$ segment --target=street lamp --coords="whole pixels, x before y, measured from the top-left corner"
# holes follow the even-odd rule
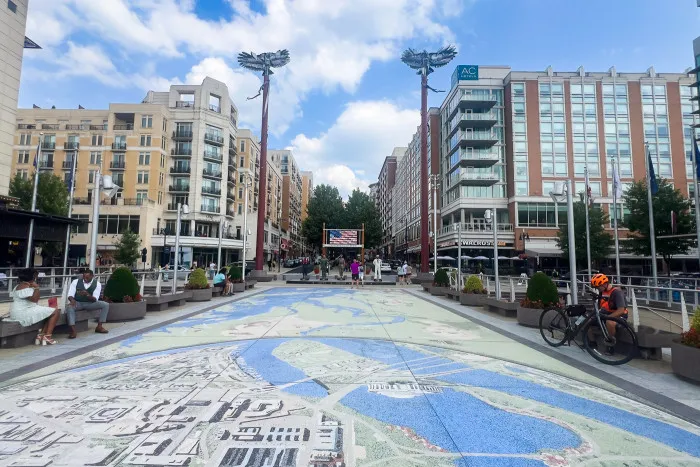
[[[573,304],[578,304],[578,300],[576,274],[575,230],[574,223],[573,192],[571,179],[564,182],[556,182],[554,189],[549,193],[555,204],[555,209],[558,202],[563,202],[566,198],[567,206],[568,242],[570,270],[570,278]]]
[[[269,77],[273,73],[271,69],[286,66],[290,60],[289,52],[285,49],[275,52],[268,52],[260,54],[250,53],[240,53],[237,60],[241,66],[250,70],[263,72],[263,84],[258,95],[262,94],[262,114],[260,160],[260,178],[259,187],[257,229],[258,233],[256,241],[256,262],[255,269],[258,277],[265,276],[263,267],[264,253],[264,246],[265,202],[267,178],[267,156],[268,134],[268,98],[270,82]]]
[[[247,172],[244,176],[244,203],[243,226],[243,236],[242,259],[242,277],[244,284],[245,282],[246,256],[246,245],[248,232],[247,225],[248,199],[249,187],[252,186],[252,175]]]
[[[447,45],[436,52],[420,51],[409,48],[403,52],[401,60],[411,68],[417,70],[421,78],[421,137],[420,141],[421,161],[421,196],[421,273],[429,273],[429,251],[428,182],[429,165],[427,144],[428,136],[428,112],[427,93],[428,89],[438,92],[428,86],[428,76],[436,68],[447,65],[457,54],[456,47]]]
[[[89,266],[92,271],[95,271],[96,267],[97,243],[99,221],[100,199],[100,193],[104,190],[110,199],[118,193],[120,188],[118,185],[114,184],[111,175],[102,175],[99,166],[94,179],[94,186],[92,194],[93,207],[91,245]]]
[[[492,223],[493,239],[494,269],[495,281],[495,293],[496,299],[501,299],[501,293],[499,276],[498,261],[498,251],[497,228],[497,211],[495,207],[491,210],[487,209],[484,216],[487,222]]]
[[[437,270],[437,194],[439,179],[439,175],[435,174],[430,176],[433,189],[432,207],[433,217],[433,245],[434,265],[434,269],[433,273],[436,274]]]
[[[177,291],[177,280],[179,264],[179,243],[181,227],[181,221],[182,215],[189,215],[189,209],[188,205],[179,203],[177,205],[176,239],[175,240],[174,271],[172,288],[172,292],[174,295]]]

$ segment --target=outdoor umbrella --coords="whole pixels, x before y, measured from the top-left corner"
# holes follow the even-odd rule
[[[478,260],[488,260],[490,259],[484,256],[476,256],[478,257],[474,257],[473,259]]]

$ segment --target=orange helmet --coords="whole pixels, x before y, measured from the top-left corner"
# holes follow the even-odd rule
[[[591,285],[596,288],[605,285],[609,283],[609,281],[608,277],[604,274],[596,274],[592,277],[591,281]]]

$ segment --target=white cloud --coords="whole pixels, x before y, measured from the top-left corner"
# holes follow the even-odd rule
[[[420,123],[420,116],[417,110],[403,109],[388,101],[361,101],[348,104],[345,109],[328,131],[316,137],[299,134],[292,140],[291,148],[299,165],[305,169],[314,171],[314,183],[329,183],[337,186],[343,196],[347,196],[353,189],[358,187],[365,190],[378,174],[385,157],[391,155],[394,147],[408,144]]]

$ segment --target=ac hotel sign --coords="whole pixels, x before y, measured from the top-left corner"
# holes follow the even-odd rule
[[[479,79],[479,69],[478,65],[458,65],[453,73],[451,81],[451,86],[453,87],[460,81],[474,81]]]

